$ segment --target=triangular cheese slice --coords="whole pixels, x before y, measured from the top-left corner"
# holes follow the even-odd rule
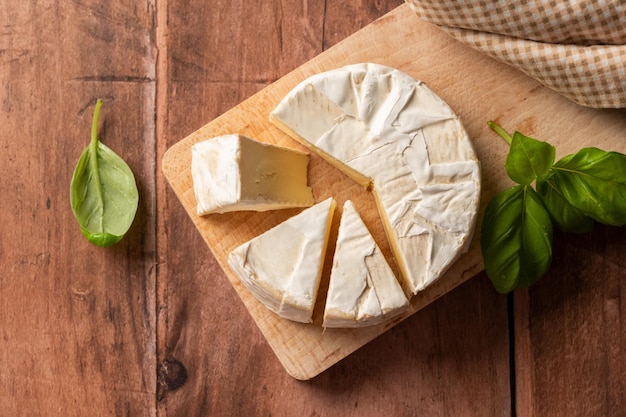
[[[238,247],[229,254],[228,263],[240,280],[261,303],[281,317],[303,323],[310,323],[319,286],[333,216],[336,203],[334,199],[328,198],[296,215]]]
[[[383,254],[357,212],[350,200],[345,202],[340,224],[326,302],[323,327],[361,327],[381,323],[403,312],[408,307],[408,300]]]

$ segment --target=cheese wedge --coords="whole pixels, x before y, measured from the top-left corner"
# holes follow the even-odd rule
[[[471,142],[461,122],[448,105],[423,83],[398,70],[377,64],[364,63],[352,65],[311,76],[291,90],[270,114],[270,121],[278,127],[366,187],[372,189],[407,294],[415,294],[439,278],[460,255],[468,249],[476,222],[480,196],[480,167]]]
[[[229,254],[228,261],[230,267],[240,280],[257,299],[269,309],[281,317],[303,323],[310,323],[317,295],[329,237],[332,220],[336,204],[335,199],[329,198],[292,217],[238,247]]]
[[[197,143],[192,146],[192,154],[191,169],[194,193],[197,201],[197,215],[245,210],[260,211],[297,207],[308,207],[314,204],[312,190],[307,184],[308,180],[307,173],[310,155],[304,153],[257,141],[242,135],[232,134],[218,137]]]
[[[323,320],[323,327],[362,327],[381,323],[405,311],[408,306],[408,301],[390,266],[350,200],[347,200],[344,205],[337,240]]]

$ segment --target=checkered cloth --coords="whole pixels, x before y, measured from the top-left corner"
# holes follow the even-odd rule
[[[518,69],[566,97],[584,106],[600,108],[626,108],[626,0],[405,0],[422,19],[438,25],[454,37],[468,45]]]

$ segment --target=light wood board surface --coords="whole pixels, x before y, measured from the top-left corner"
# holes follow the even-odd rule
[[[295,214],[299,210],[285,210],[262,213],[242,212],[200,217],[196,215],[190,168],[190,148],[193,143],[226,133],[241,133],[262,141],[302,150],[301,146],[268,122],[269,113],[291,88],[310,75],[354,63],[373,62],[397,68],[423,81],[446,101],[462,119],[472,139],[483,170],[482,207],[499,190],[510,184],[502,167],[508,146],[486,127],[487,120],[496,120],[510,131],[517,130],[556,145],[557,158],[587,145],[625,152],[626,142],[619,140],[626,127],[624,113],[620,111],[597,111],[583,108],[566,100],[518,71],[498,63],[451,39],[437,28],[418,19],[407,6],[403,5],[287,75],[172,146],[163,158],[162,168],[166,178],[258,326],[287,372],[296,379],[310,379],[364,345],[388,329],[481,271],[482,264],[476,232],[470,249],[439,281],[412,299],[410,312],[391,323],[364,329],[346,330],[322,329],[320,316],[329,269],[327,263],[313,324],[307,325],[280,319],[257,302],[227,266],[226,257],[233,248]],[[389,251],[372,196],[317,156],[312,155],[309,176],[317,202],[331,195],[341,204],[347,199],[354,200],[368,226],[387,255]],[[336,232],[339,216],[337,212],[334,228]]]

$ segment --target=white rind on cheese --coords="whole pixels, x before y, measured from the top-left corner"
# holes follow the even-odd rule
[[[408,306],[408,301],[390,266],[356,210],[352,202],[348,200],[344,204],[333,261],[324,315],[323,326],[327,328],[338,327],[361,327],[379,324],[405,311]]]
[[[228,255],[228,263],[240,280],[257,299],[269,309],[281,317],[303,323],[310,323],[318,291],[336,202],[331,197],[292,217],[236,248]]]
[[[407,294],[415,294],[439,278],[460,255],[468,250],[477,217],[480,195],[480,166],[469,138],[461,122],[448,105],[423,83],[398,70],[370,63],[352,65],[312,76],[295,86],[270,114],[270,121],[294,138],[322,156],[364,186],[372,188],[394,256],[402,276],[402,283]]]
[[[191,168],[194,192],[197,203],[197,215],[245,210],[260,211],[298,207],[308,207],[314,204],[312,191],[308,184],[308,173],[309,155],[293,150],[259,142],[242,135],[232,134],[214,138],[197,143],[192,146],[192,155]]]

